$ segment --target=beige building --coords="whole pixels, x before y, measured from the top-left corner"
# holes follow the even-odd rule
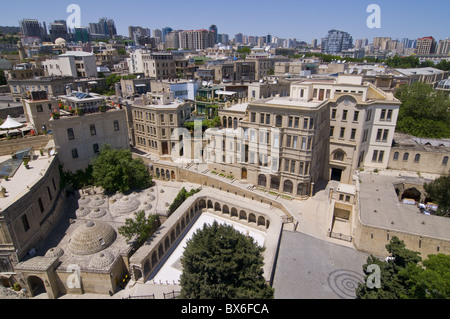
[[[52,112],[59,109],[58,101],[55,99],[49,99],[45,91],[37,91],[32,93],[29,99],[22,99],[23,107],[27,120],[27,122],[31,124],[36,134],[45,134],[50,128],[50,120],[52,116]]]
[[[50,124],[53,131],[55,145],[59,160],[64,166],[64,170],[68,170],[72,172],[82,169],[86,169],[90,162],[101,150],[104,145],[108,145],[115,149],[128,149],[130,144],[129,139],[126,112],[124,109],[115,109],[110,109],[105,112],[97,112],[81,115],[83,116],[72,115],[66,112],[61,112],[61,119],[51,119]]]
[[[134,101],[131,107],[133,129],[132,127],[133,145],[152,154],[167,158],[171,156],[183,156],[183,149],[173,149],[181,141],[177,129],[182,128],[185,121],[191,118],[191,105],[174,99],[174,92],[165,92],[158,93],[149,93]]]

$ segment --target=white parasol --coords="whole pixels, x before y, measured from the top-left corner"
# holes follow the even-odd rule
[[[12,118],[8,114],[6,121],[0,126],[0,130],[5,130],[8,132],[6,133],[8,136],[9,131],[22,128],[24,125],[18,122]],[[22,134],[23,136],[23,131]]]

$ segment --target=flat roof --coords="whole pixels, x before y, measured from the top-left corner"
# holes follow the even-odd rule
[[[272,98],[260,100],[253,103],[263,104],[274,105],[288,106],[306,108],[315,108],[327,101],[328,100],[317,102],[310,101],[304,100],[300,100],[292,99],[289,97],[272,97]]]

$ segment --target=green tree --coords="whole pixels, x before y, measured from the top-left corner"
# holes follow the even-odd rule
[[[435,255],[429,255],[427,260],[423,260],[423,266],[411,264],[401,272],[404,278],[409,278],[408,283],[409,290],[408,291],[408,297],[415,299],[450,299],[450,255],[439,254]]]
[[[188,198],[201,191],[201,188],[196,189],[192,189],[192,190],[188,192],[185,188],[184,186],[179,192],[173,202],[170,206],[169,209],[169,213],[171,214],[176,211],[181,204]]]
[[[216,221],[211,225],[205,224],[203,228],[197,231],[188,243],[181,259],[183,270],[181,277],[181,298],[186,299],[270,299],[274,297],[274,290],[266,282],[263,276],[263,253],[264,249],[256,244],[253,238],[245,236],[229,225],[220,225]]]
[[[450,174],[446,175],[438,178],[432,182],[424,184],[424,188],[428,197],[430,197],[434,203],[438,204],[439,208],[437,214],[441,216],[450,217]]]
[[[0,85],[7,85],[7,80],[3,69],[0,69]]]
[[[133,159],[132,156],[131,151],[126,149],[116,150],[111,149],[110,145],[105,145],[99,155],[92,161],[93,170],[92,174],[95,182],[95,186],[100,186],[108,192],[114,192],[118,191],[122,192],[126,192],[132,189],[144,189],[150,187],[152,181],[145,165],[141,159]]]
[[[408,298],[409,294],[410,279],[408,275],[404,270],[412,265],[416,266],[421,260],[419,253],[406,249],[404,242],[397,237],[394,236],[386,247],[386,248],[391,255],[392,259],[388,261],[383,261],[377,258],[372,255],[368,257],[367,262],[363,267],[366,277],[364,283],[360,283],[356,291],[356,295],[357,299],[403,299]],[[371,288],[367,286],[367,282],[372,273],[368,271],[368,266],[374,264],[380,266],[381,276],[380,280],[381,284],[381,288]]]
[[[397,123],[397,131],[413,135],[418,137],[433,138],[450,138],[450,98],[448,94],[444,92],[434,90],[430,85],[420,82],[416,82],[410,85],[404,85],[397,91],[395,95],[402,103],[399,111],[399,115]]]
[[[141,246],[156,230],[161,224],[158,215],[150,215],[147,219],[145,211],[140,211],[135,215],[135,219],[126,219],[125,225],[118,229],[119,234],[123,236],[129,241],[134,238],[136,238],[137,246]]]

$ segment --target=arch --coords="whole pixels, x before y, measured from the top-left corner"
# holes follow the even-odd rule
[[[166,170],[166,178],[169,179],[170,179],[170,171],[168,170]]]
[[[409,153],[404,153],[403,157],[403,161],[408,161],[409,157]]]
[[[158,252],[154,251],[151,258],[151,264],[153,269],[157,264],[158,262],[158,258],[157,253]]]
[[[234,130],[238,129],[238,119],[235,117],[233,120],[233,129],[236,129]]]
[[[230,212],[229,211],[229,207],[226,205],[225,204],[222,208],[223,215],[224,214],[229,214]]]
[[[286,180],[284,183],[283,188],[283,192],[286,193],[292,194],[293,190],[293,184],[290,180]]]
[[[176,234],[175,230],[172,230],[170,235],[170,239],[172,243],[176,240]]]
[[[278,176],[272,176],[271,179],[270,188],[272,189],[279,190],[280,186],[280,180]]]
[[[247,213],[245,211],[241,210],[239,214],[239,219],[242,220],[247,220]]]
[[[176,179],[176,176],[174,171],[171,171],[171,179],[174,180]],[[182,156],[181,154],[180,156]]]
[[[248,175],[248,173],[247,168],[243,167],[241,170],[241,178],[242,180],[246,180]]]
[[[255,214],[251,213],[250,213],[248,217],[248,222],[251,223],[256,223],[256,218]]]
[[[264,175],[262,174],[258,176],[258,186],[266,187],[267,185],[267,177]]]
[[[226,116],[223,116],[222,124],[225,129],[227,126],[227,120]]]
[[[162,244],[160,244],[158,248],[158,253],[159,259],[163,259],[162,258],[164,255],[164,249]]]
[[[263,216],[259,216],[258,219],[257,225],[260,226],[264,226],[266,225],[266,221],[264,217]]]
[[[181,231],[183,231],[185,229],[186,225],[185,219],[183,217],[181,220]]]
[[[394,161],[398,161],[399,157],[399,152],[395,152],[393,158]]]
[[[403,193],[401,199],[406,199],[404,198],[413,199],[417,202],[420,202],[421,198],[421,192],[417,190],[417,189],[413,187],[413,188],[406,189]]]
[[[205,208],[206,208],[206,203],[204,199],[201,199],[199,202],[199,209],[201,210]]]
[[[161,178],[164,179],[165,179],[165,171],[163,168],[161,171]]]
[[[229,117],[228,119],[228,123],[227,128],[232,128],[233,126],[233,121],[232,117]]]
[[[179,236],[181,232],[180,227],[180,223],[178,223],[176,227],[176,237],[180,237]]]
[[[30,289],[32,296],[36,296],[41,294],[46,293],[44,282],[40,277],[32,275],[27,278],[28,285]]]
[[[170,242],[169,236],[168,235],[165,239],[165,250],[167,251],[169,250],[171,245]]]
[[[308,185],[303,183],[299,183],[297,187],[297,195],[302,196],[307,196],[308,194]]]
[[[136,281],[138,281],[141,277],[142,279],[142,272],[140,268],[134,266],[133,269],[133,277],[134,275],[133,279]]]
[[[208,200],[207,204],[207,208],[213,208],[213,204],[211,200]]]
[[[147,259],[144,264],[144,274],[148,274],[149,273],[151,269],[150,261],[151,260]]]
[[[236,208],[234,207],[232,207],[231,212],[231,216],[234,217],[238,217],[238,212]]]
[[[159,168],[156,168],[156,178],[160,178],[160,172]]]
[[[421,156],[421,154],[416,154],[414,160],[415,164],[416,163],[420,162]]]
[[[333,160],[338,161],[344,161],[345,159],[346,154],[343,150],[339,149],[334,152],[333,151],[332,157],[333,155]]]
[[[221,206],[219,202],[216,202],[214,206],[214,210],[217,211],[221,211]]]

